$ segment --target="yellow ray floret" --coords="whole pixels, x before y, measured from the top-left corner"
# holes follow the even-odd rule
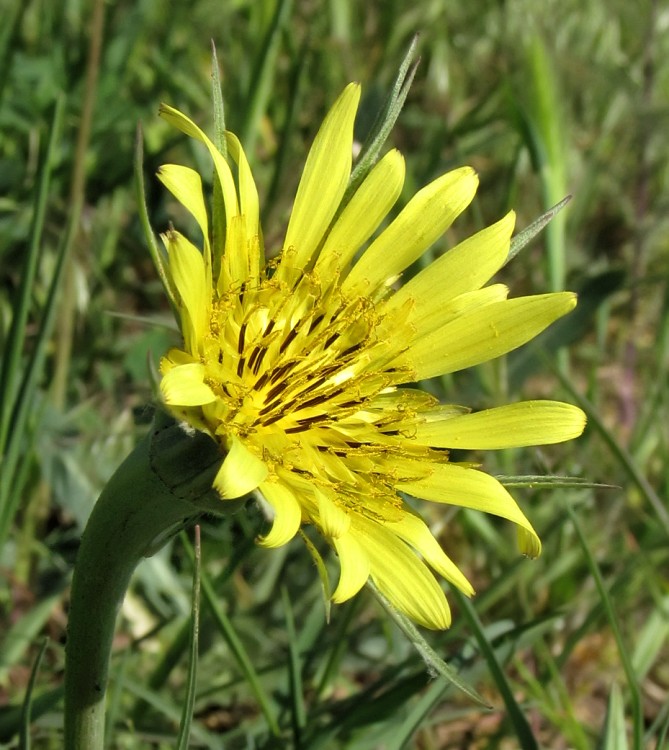
[[[474,593],[470,584],[408,498],[482,511],[516,523],[521,551],[532,557],[540,553],[540,539],[517,503],[497,480],[470,464],[449,462],[449,449],[485,450],[560,442],[580,435],[586,418],[578,408],[555,401],[530,401],[471,413],[465,407],[441,404],[432,396],[409,385],[415,381],[460,370],[503,355],[530,340],[576,305],[575,296],[567,292],[509,299],[505,285],[488,283],[506,260],[515,219],[513,212],[454,247],[397,289],[400,276],[440,237],[472,200],[479,180],[470,166],[452,170],[424,187],[391,219],[389,215],[403,190],[405,163],[398,151],[389,150],[342,205],[351,174],[354,122],[360,96],[358,84],[346,87],[323,123],[309,152],[277,262],[265,265],[257,188],[239,140],[230,132],[224,137],[235,171],[198,126],[177,110],[163,106],[161,116],[206,147],[213,159],[224,202],[225,241],[214,245],[208,233],[215,222],[208,216],[200,178],[193,170],[175,165],[161,167],[159,178],[195,219],[203,236],[202,251],[174,229],[163,236],[184,347],[172,349],[161,360],[160,397],[180,421],[211,436],[220,446],[222,461],[213,485],[223,502],[257,491],[270,524],[258,543],[269,548],[287,544],[303,525],[312,525],[339,556],[341,573],[332,600],[346,602],[370,579],[395,607],[428,628],[447,628],[452,616],[437,575],[469,596]]]

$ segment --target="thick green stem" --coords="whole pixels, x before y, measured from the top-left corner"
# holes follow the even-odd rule
[[[94,508],[83,535],[73,577],[66,651],[65,694],[65,750],[98,750],[104,747],[105,700],[110,655],[116,619],[134,569],[142,558],[155,552],[178,531],[204,513],[233,511],[238,503],[223,502],[211,492],[212,480],[222,457],[215,443],[202,434],[188,435],[175,423],[161,415],[153,429],[122,464],[106,486]]]

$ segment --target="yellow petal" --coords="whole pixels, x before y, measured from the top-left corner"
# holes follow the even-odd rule
[[[586,417],[582,410],[570,404],[546,400],[521,402],[490,409],[475,413],[456,416],[442,414],[438,411],[420,415],[426,422],[417,425],[413,438],[420,444],[441,448],[486,450],[558,443],[578,437],[585,427]]]
[[[352,83],[345,88],[325,118],[310,150],[298,188],[285,239],[284,246],[291,267],[300,269],[305,267],[324,235],[341,201],[349,179],[352,159],[353,125],[360,96],[359,84]]]
[[[427,563],[438,573],[468,596],[474,595],[474,589],[461,571],[445,553],[423,520],[417,516],[407,511],[401,521],[384,523],[387,528],[409,544],[420,553]]]
[[[167,247],[170,272],[179,296],[177,303],[181,315],[182,333],[187,349],[193,353],[198,352],[208,325],[209,308],[211,296],[211,287],[208,281],[204,258],[199,250],[182,235],[172,230],[162,237]]]
[[[253,278],[257,278],[258,261],[254,263],[255,273],[251,266],[251,254],[257,255],[258,246],[250,247],[246,232],[246,224],[243,214],[232,218],[226,229],[226,244],[225,251],[220,264],[220,273],[217,285],[218,292],[222,295],[228,293],[239,293],[243,285]]]
[[[235,183],[229,166],[221,154],[212,142],[198,126],[189,118],[178,110],[166,104],[161,104],[159,112],[161,117],[185,134],[203,143],[207,148],[214,162],[215,169],[220,183],[226,212],[226,224],[231,218],[239,213]]]
[[[164,402],[169,405],[178,406],[199,406],[214,401],[216,396],[208,385],[204,384],[205,366],[199,363],[187,363],[173,366],[163,374],[160,383],[160,389]]]
[[[393,345],[398,353],[406,351],[407,345],[443,327],[450,322],[464,315],[469,314],[494,302],[499,302],[507,299],[509,290],[504,284],[493,284],[477,290],[463,293],[440,304],[440,295],[433,292],[431,302],[407,300],[403,308],[395,310],[383,318],[380,325],[381,334]],[[398,316],[403,325],[409,326],[407,336],[397,337],[398,323]]]
[[[194,217],[203,235],[205,250],[205,262],[211,263],[211,253],[209,239],[208,217],[204,200],[200,175],[194,170],[180,165],[166,164],[159,168],[157,175],[160,180],[174,196]]]
[[[458,317],[424,336],[418,336],[396,363],[410,368],[415,371],[417,379],[424,379],[460,370],[503,355],[532,339],[553,322],[573,309],[577,303],[574,293],[564,292],[524,297],[491,303]]]
[[[238,167],[238,174],[240,209],[245,220],[246,230],[246,235],[249,239],[259,236],[260,232],[259,221],[259,200],[257,190],[249,164],[239,140],[235,134],[226,131],[226,139],[229,152]]]
[[[339,507],[335,499],[328,497],[320,491],[316,490],[318,501],[318,520],[321,531],[328,539],[333,540],[348,532],[350,525],[350,517],[348,513]]]
[[[188,353],[175,347],[171,347],[168,351],[160,360],[160,370],[161,374],[164,374],[177,365],[199,362],[199,360]]]
[[[213,486],[223,499],[232,499],[240,497],[256,489],[267,477],[268,471],[266,464],[249,451],[239,438],[233,437],[231,447],[220,468],[214,480]]]
[[[417,193],[385,231],[372,243],[352,269],[343,286],[343,292],[348,295],[371,293],[380,285],[390,283],[444,233],[454,220],[470,203],[476,191],[478,179],[472,167],[465,167],[451,171],[435,180]]]
[[[291,491],[283,485],[275,482],[264,482],[259,485],[260,492],[274,511],[273,525],[268,534],[256,540],[260,546],[271,548],[282,546],[292,539],[299,530],[302,515],[300,505]]]
[[[371,566],[371,576],[381,592],[396,608],[421,625],[433,629],[444,629],[449,627],[451,621],[450,610],[443,592],[432,574],[403,541],[394,534],[375,522],[356,516],[355,525],[356,536],[369,558]]]
[[[326,274],[337,268],[341,270],[345,269],[351,261],[355,253],[370,237],[395,203],[400,195],[404,181],[405,167],[404,160],[398,150],[392,150],[379,161],[364,180],[334,225],[320,253],[316,268]]]
[[[433,465],[431,474],[427,477],[413,481],[402,482],[397,489],[423,499],[477,510],[508,519],[519,526],[521,550],[530,557],[539,556],[542,544],[532,526],[508,491],[495,479],[484,472],[450,463]]]
[[[357,541],[354,533],[347,533],[331,540],[339,557],[341,570],[339,582],[336,589],[332,596],[333,602],[340,603],[346,601],[358,593],[369,577],[370,569],[370,562],[363,546]]]
[[[414,301],[411,317],[412,322],[417,322],[433,314],[434,308],[440,308],[447,302],[461,294],[479,289],[490,280],[503,264],[508,254],[511,234],[515,223],[515,214],[512,210],[503,219],[479,232],[458,244],[420,272],[403,286],[388,302],[389,309],[393,309],[403,305],[408,298]]]

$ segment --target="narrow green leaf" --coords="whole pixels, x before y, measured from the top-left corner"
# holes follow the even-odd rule
[[[43,599],[37,603],[21,617],[16,620],[10,628],[6,631],[0,644],[0,681],[5,682],[8,676],[11,667],[15,666],[25,655],[27,650],[42,631],[57,604],[61,600],[63,592],[59,590],[50,596]]]
[[[514,259],[522,249],[528,245],[552,220],[567,204],[571,199],[572,195],[567,195],[512,238],[508,255],[504,264],[505,265]]]
[[[211,67],[212,83],[211,90],[214,125],[214,133],[213,142],[223,157],[227,159],[227,143],[225,135],[225,111],[218,60],[215,45],[212,39],[211,46]],[[225,216],[225,209],[221,185],[214,172],[211,219],[212,247],[217,248],[224,248],[226,235]],[[213,270],[214,278],[219,278],[221,253],[215,253],[213,259]]]
[[[460,678],[455,670],[444,661],[438,655],[427,642],[418,629],[404,614],[395,609],[370,579],[366,584],[380,603],[396,624],[413,645],[425,662],[429,673],[435,676],[441,676],[482,706],[490,708],[489,704],[475,689]]]
[[[525,54],[525,68],[520,79],[522,83],[512,98],[512,104],[515,108],[516,126],[530,154],[534,168],[538,174],[544,206],[551,206],[567,193],[565,125],[563,118],[557,75],[547,48],[539,34],[532,34]],[[565,254],[565,216],[561,216],[548,227],[546,240],[549,282],[552,291],[563,289],[566,273]]]
[[[562,385],[568,392],[573,400],[587,413],[589,429],[595,429],[600,435],[608,446],[612,454],[653,510],[665,534],[669,537],[669,514],[662,500],[643,473],[639,470],[633,458],[628,451],[618,440],[611,431],[604,423],[597,411],[587,398],[577,391],[568,379],[546,359],[547,364],[560,380]]]
[[[665,708],[665,714],[663,723],[660,727],[657,733],[657,741],[655,747],[658,748],[666,748],[666,742],[669,737],[669,708]]]
[[[495,478],[506,487],[518,488],[523,487],[527,487],[533,489],[541,489],[545,488],[549,489],[568,488],[591,489],[620,489],[619,486],[593,482],[586,478],[573,476],[519,475],[495,475]]]
[[[293,0],[278,0],[267,32],[261,43],[250,85],[245,112],[244,124],[241,129],[241,141],[247,153],[250,162],[253,166],[254,148],[258,133],[260,121],[265,112],[272,93],[272,86],[277,68],[277,60],[282,34],[290,14]]]
[[[15,402],[17,384],[26,332],[26,327],[30,305],[34,291],[34,281],[42,244],[42,236],[56,148],[60,138],[62,126],[65,100],[60,94],[56,100],[53,117],[49,131],[49,138],[39,171],[39,181],[35,197],[28,249],[18,291],[18,298],[12,306],[13,314],[0,366],[0,398],[4,406],[0,418],[0,456],[5,453],[11,421],[15,416],[11,407]]]
[[[0,743],[15,741],[16,735],[20,733],[23,719],[23,705],[3,705],[0,711]],[[56,710],[58,704],[62,702],[64,691],[63,685],[43,693],[31,699],[31,718],[35,719]]]
[[[218,597],[206,572],[201,570],[201,584],[205,599],[213,614],[221,633],[246,680],[247,680],[272,733],[277,736],[280,732],[272,705],[265,691],[261,681],[242,643],[233,626],[220,604]],[[188,540],[182,534],[182,539],[186,552],[194,564],[194,552]]]
[[[402,62],[394,85],[383,108],[379,113],[361,150],[356,164],[352,172],[348,186],[337,213],[342,211],[360,184],[370,171],[378,159],[382,148],[397,120],[402,109],[414,78],[420,60],[413,62],[419,37],[415,35]]]
[[[134,171],[135,193],[139,218],[147,246],[172,308],[176,311],[176,297],[175,290],[167,270],[167,261],[165,251],[159,245],[149,219],[146,198],[143,168],[143,137],[141,123],[137,124],[134,163]]]
[[[562,102],[556,66],[540,34],[533,34],[528,56],[529,104],[526,113],[529,120],[529,131],[532,136],[535,163],[539,170],[543,195],[544,205],[552,206],[567,190],[566,124],[562,110]],[[566,256],[565,223],[563,214],[548,226],[546,238],[550,287],[554,292],[563,289],[566,277]]]
[[[211,71],[212,85],[211,89],[214,124],[214,132],[213,143],[225,159],[227,156],[227,143],[225,135],[226,128],[225,123],[225,111],[218,59],[215,45],[212,39],[211,48]]]
[[[655,609],[651,611],[640,630],[636,639],[632,658],[632,662],[637,679],[642,680],[655,663],[669,638],[669,595],[664,595],[656,605]]]
[[[289,94],[288,100],[285,104],[286,110],[285,119],[281,131],[278,149],[274,160],[274,168],[266,200],[261,210],[261,224],[265,225],[269,211],[276,201],[289,163],[291,136],[296,127],[302,82],[307,73],[310,48],[307,36],[302,44],[294,66],[288,88]]]
[[[600,571],[598,564],[595,560],[579,521],[570,503],[565,498],[565,508],[576,532],[587,563],[592,575],[619,652],[621,662],[626,676],[631,698],[633,734],[633,750],[643,750],[643,736],[644,720],[640,688],[633,667],[631,658],[622,636],[617,617]]]
[[[327,569],[324,561],[318,550],[305,533],[300,529],[300,535],[304,542],[316,566],[321,584],[325,614],[325,618],[326,622],[330,623],[331,607],[331,598],[332,592]]]
[[[197,523],[194,528],[194,563],[192,593],[192,603],[189,644],[189,661],[186,688],[186,693],[181,717],[179,734],[177,740],[177,750],[188,750],[195,698],[198,656],[200,609],[201,550],[200,527]]]
[[[286,632],[289,650],[289,692],[291,700],[291,721],[293,732],[293,746],[297,748],[303,746],[302,735],[307,723],[307,719],[303,693],[302,672],[298,647],[298,641],[293,612],[289,596],[286,588],[282,585],[281,594],[286,623]]]
[[[30,750],[31,746],[31,740],[30,731],[33,696],[33,692],[43,657],[49,642],[49,638],[44,638],[41,646],[33,665],[27,687],[22,709],[22,713],[21,730],[19,738],[19,750]]]
[[[391,737],[385,746],[387,750],[403,750],[408,744],[414,734],[428,715],[441,700],[444,694],[451,687],[451,682],[443,677],[434,681],[417,702],[399,728],[394,729]]]
[[[628,750],[624,704],[619,686],[615,682],[611,688],[608,702],[603,734],[600,738],[597,746],[597,750]]]
[[[473,631],[482,654],[487,662],[488,668],[505,704],[508,716],[513,726],[521,750],[539,750],[539,746],[522,709],[517,702],[514,696],[513,690],[498,660],[494,649],[488,638],[474,607],[468,598],[453,588],[453,594],[460,606],[463,615],[467,620]]]
[[[337,609],[338,615],[335,621],[338,625],[337,632],[330,647],[327,659],[319,670],[319,676],[313,681],[316,685],[315,691],[317,696],[322,696],[337,674],[342,660],[349,646],[348,635],[348,629],[362,602],[362,597],[357,596]]]
[[[140,682],[135,679],[128,679],[120,681],[123,691],[131,694],[166,717],[175,724],[180,721],[181,713],[181,706],[165,698],[164,694],[159,694],[152,690],[148,689]],[[207,730],[196,722],[192,726],[193,746],[198,747],[203,747],[209,750],[226,750],[226,746],[221,738],[213,732]],[[137,747],[137,733],[133,733],[132,738],[135,747]]]
[[[2,99],[4,92],[5,85],[9,77],[11,69],[11,60],[15,53],[22,50],[22,41],[19,37],[21,28],[22,21],[26,11],[29,7],[29,3],[19,0],[13,3],[13,7],[9,10],[6,5],[3,8],[3,21],[2,28],[0,32],[0,100]]]

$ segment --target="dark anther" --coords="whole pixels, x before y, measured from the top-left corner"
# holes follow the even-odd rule
[[[243,323],[240,328],[238,343],[238,352],[241,356],[244,350],[245,336],[247,325],[246,323]]]
[[[342,352],[340,356],[345,357],[356,352],[357,351],[362,348],[363,344],[362,342],[358,342],[358,343],[350,347]]]
[[[290,330],[286,337],[280,346],[280,353],[283,353],[296,336],[298,331],[297,327]]]
[[[264,386],[267,381],[269,376],[269,372],[265,372],[255,383],[254,388],[255,390],[259,390]]]
[[[272,416],[265,420],[263,420],[263,425],[267,426],[272,424],[276,422],[282,418],[283,414],[283,413],[279,412],[279,413]],[[262,415],[262,411],[258,414]]]
[[[285,389],[286,385],[285,381],[281,381],[281,382],[274,386],[268,393],[266,399],[267,403],[271,401]]]
[[[324,314],[320,314],[312,320],[309,329],[309,333],[310,333],[321,323],[324,318]]]
[[[300,409],[304,409],[324,403],[328,401],[332,397],[328,395],[319,395],[307,401],[300,405]]]
[[[340,333],[336,332],[329,337],[328,338],[325,343],[324,346],[325,349],[329,348],[333,342],[334,343],[340,336]]]
[[[349,401],[338,404],[339,409],[340,408],[348,408],[356,406],[358,406],[363,402],[360,400],[351,400]]]
[[[279,367],[272,371],[270,378],[270,382],[275,382],[282,377],[296,365],[298,360],[293,359],[285,363]]]

